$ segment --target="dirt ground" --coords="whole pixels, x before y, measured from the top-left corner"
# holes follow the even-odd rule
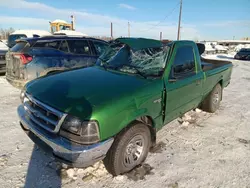
[[[128,174],[113,178],[105,169],[102,163],[98,163],[86,169],[67,169],[63,168],[51,157],[35,146],[20,128],[17,116],[16,109],[19,103],[19,90],[15,89],[7,83],[4,76],[0,76],[0,187],[6,188],[19,187],[42,187],[46,188],[51,187],[63,187],[67,188],[76,187],[109,187],[113,188],[118,187],[127,187],[131,188],[146,187],[164,187],[177,188],[188,187],[192,188],[201,187],[223,187],[250,188],[250,104],[250,62],[238,61],[232,60],[234,65],[231,83],[224,91],[224,96],[219,110],[213,114],[197,111],[189,112],[184,123],[180,123],[176,120],[164,127],[157,135],[158,145],[149,155],[144,165]]]

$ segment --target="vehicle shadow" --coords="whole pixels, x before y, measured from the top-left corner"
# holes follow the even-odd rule
[[[62,187],[65,182],[70,182],[68,177],[61,173],[62,168],[62,164],[56,160],[50,147],[32,133],[27,133],[31,140],[36,143],[34,146],[30,159],[26,176],[25,184],[24,188],[31,188],[42,187],[47,188],[52,187],[58,188]],[[76,91],[81,88],[72,88],[72,84],[68,81],[63,80],[59,80],[49,84],[49,86],[47,82],[45,87],[39,87],[44,89],[40,91],[36,91],[36,94],[43,96],[44,95],[48,96],[49,100],[61,101],[62,103],[61,107],[69,111],[77,111],[86,115],[86,118],[90,118],[92,114],[92,107],[88,101],[83,97],[78,97],[76,92],[72,92],[73,90]],[[87,113],[86,113],[85,109],[88,109]],[[75,159],[73,156],[70,158]]]
[[[46,153],[35,145],[34,145],[29,164],[26,176],[25,184],[25,188],[45,187],[47,188],[51,187],[60,188],[62,183],[58,171],[60,170],[61,166],[57,166],[53,157],[53,156]]]

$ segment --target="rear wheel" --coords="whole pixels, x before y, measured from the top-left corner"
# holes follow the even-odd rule
[[[151,145],[151,137],[149,128],[147,126],[140,122],[135,122],[134,124],[127,129],[121,132],[117,137],[114,142],[112,146],[109,150],[104,160],[104,164],[109,173],[110,173],[115,176],[129,171],[143,162],[146,158],[149,151],[149,149]]]
[[[222,99],[222,88],[220,84],[217,84],[213,89],[211,93],[206,97],[201,106],[201,109],[205,111],[213,113],[214,112],[219,108],[221,99]]]

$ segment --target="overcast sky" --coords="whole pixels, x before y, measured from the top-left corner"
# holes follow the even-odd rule
[[[110,22],[113,22],[114,36],[116,37],[128,35],[128,20],[131,25],[131,36],[138,37],[158,38],[161,30],[163,33],[163,38],[168,39],[176,39],[177,28],[179,9],[179,0],[95,0],[0,0],[0,28],[12,27],[16,29],[39,29],[49,31],[49,22],[60,18],[70,23],[70,15],[74,14],[76,18],[76,30],[87,34],[91,36],[101,35],[102,36],[110,36]],[[181,39],[232,39],[235,35],[235,40],[244,37],[250,37],[250,0],[183,0],[182,28],[181,33]]]

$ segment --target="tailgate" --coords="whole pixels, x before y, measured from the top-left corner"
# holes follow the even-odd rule
[[[21,64],[19,56],[15,56],[15,53],[12,52],[8,52],[6,55],[6,75],[12,78],[19,79],[20,77]]]
[[[29,43],[25,41],[20,41],[12,48],[7,52],[6,57],[6,76],[13,79],[24,79],[24,73],[23,75],[24,70],[24,66],[21,62],[20,56],[20,52],[21,54],[28,45],[29,47]]]

